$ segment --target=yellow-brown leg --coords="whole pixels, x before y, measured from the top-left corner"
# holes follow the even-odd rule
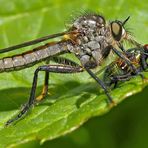
[[[36,98],[37,103],[38,102],[44,99],[46,96],[48,92],[48,84],[49,76],[49,72],[45,72],[45,78],[43,88],[41,94],[37,97]]]

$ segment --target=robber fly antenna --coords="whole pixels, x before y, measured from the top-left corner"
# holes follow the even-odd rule
[[[129,16],[123,21],[122,25],[124,26],[129,19],[131,17]]]

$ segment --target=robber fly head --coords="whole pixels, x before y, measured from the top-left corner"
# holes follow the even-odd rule
[[[111,28],[111,32],[113,37],[116,41],[119,41],[126,36],[126,31],[124,27],[124,26],[129,19],[131,17],[129,17],[122,22],[118,20],[112,21],[110,24]]]
[[[132,35],[132,33],[125,28],[125,24],[126,24],[130,17],[129,15],[124,21],[122,21],[116,20],[111,22],[110,25],[112,35],[114,39],[114,40],[119,42],[120,41],[126,41],[131,44],[140,48],[142,45],[135,41],[135,40]]]

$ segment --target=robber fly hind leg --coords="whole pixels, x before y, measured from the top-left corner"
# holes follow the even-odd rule
[[[30,93],[30,97],[28,101],[21,110],[17,116],[7,121],[5,125],[7,126],[13,122],[18,120],[25,114],[26,114],[31,107],[35,102],[35,98],[36,100],[35,96],[37,84],[38,74],[40,71],[44,71],[50,73],[50,72],[57,73],[76,73],[84,71],[82,70],[84,69],[80,66],[74,67],[76,66],[64,65],[43,65],[45,66],[41,66],[37,68],[34,74],[33,82],[32,84],[32,88]]]
[[[41,94],[38,96],[37,96],[35,100],[38,102],[39,102],[45,98],[48,93],[48,89],[49,77],[49,73],[50,72],[46,71],[45,72],[44,82]],[[50,64],[50,59],[46,61],[46,64]]]
[[[79,66],[77,63],[71,60],[64,57],[57,56],[55,57],[51,57],[48,61],[47,59],[46,64],[49,64],[51,60],[52,61],[55,62],[59,64],[67,65],[72,66]],[[45,75],[44,83],[41,94],[37,97],[36,98],[37,103],[38,102],[44,99],[48,93],[48,86],[49,76],[49,72],[47,71],[46,70]]]
[[[46,71],[45,74],[45,78],[44,83],[41,94],[37,97],[36,96],[36,101],[40,101],[44,99],[46,96],[48,92],[48,86],[49,76],[49,72]]]

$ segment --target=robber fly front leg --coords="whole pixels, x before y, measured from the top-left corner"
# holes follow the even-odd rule
[[[62,65],[43,65],[45,66],[41,66],[37,68],[34,74],[33,82],[32,84],[32,88],[30,93],[30,97],[28,101],[21,110],[17,116],[7,121],[5,125],[7,126],[13,122],[18,120],[19,119],[25,114],[27,113],[30,108],[35,102],[36,96],[35,98],[37,83],[38,78],[38,74],[40,71],[44,71],[48,73],[52,72],[55,73],[76,73],[84,71],[82,70],[84,69],[80,66],[74,67],[76,66]]]
[[[108,90],[106,86],[103,81],[98,78],[88,67],[85,67],[86,70],[89,74],[101,87],[104,91],[108,98],[108,103],[111,104],[109,103],[114,103],[114,102],[111,96],[110,95]]]

